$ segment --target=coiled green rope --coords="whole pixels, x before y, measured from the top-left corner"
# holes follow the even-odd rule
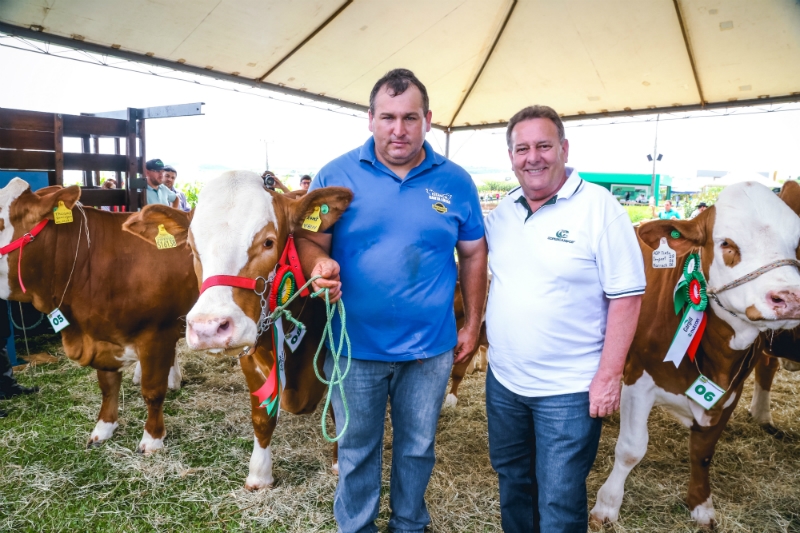
[[[324,288],[311,294],[311,298],[318,297],[324,293],[326,310],[326,323],[320,343],[316,351],[313,362],[315,374],[318,380],[328,387],[322,414],[321,423],[322,434],[326,441],[333,443],[341,439],[345,433],[349,423],[349,412],[344,389],[344,380],[350,370],[351,356],[351,344],[346,329],[346,312],[342,299],[332,306],[329,299],[329,289]],[[342,400],[345,418],[341,431],[334,437],[329,437],[325,423],[330,406],[333,388],[338,387]],[[279,316],[283,316],[297,327],[304,327],[301,323],[292,316],[290,311],[286,309],[295,298],[321,276],[315,276],[310,279],[300,288],[282,305],[276,307],[268,317],[273,321]],[[319,372],[318,363],[318,358],[325,344],[326,335],[329,341],[333,362],[333,368],[330,380],[326,380]],[[341,319],[341,329],[338,347],[334,340],[332,322],[337,311]],[[347,367],[342,371],[339,364],[342,351],[346,345]]]

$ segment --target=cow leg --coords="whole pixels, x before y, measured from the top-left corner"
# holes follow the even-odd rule
[[[451,388],[443,403],[443,408],[452,408],[456,406],[458,401],[458,389],[466,373],[468,367],[475,353],[473,352],[466,360],[453,366],[451,373]]]
[[[260,388],[265,382],[266,378],[253,359],[253,355],[247,355],[239,359],[240,365],[250,392],[249,397],[251,405],[251,415],[254,431],[254,445],[249,465],[249,473],[246,479],[245,489],[251,491],[272,487],[274,482],[272,471],[273,462],[270,444],[272,435],[276,426],[277,418],[268,415],[265,408],[260,406],[258,399],[252,394]]]
[[[789,360],[781,357],[780,362],[783,369],[790,372],[795,372],[800,370],[800,362],[794,361]]]
[[[121,373],[117,371],[107,371],[97,369],[98,382],[102,395],[102,404],[96,425],[91,434],[89,439],[88,446],[98,446],[111,437],[118,426],[118,401],[121,382]]]
[[[624,483],[631,470],[639,463],[646,453],[648,441],[648,419],[655,400],[655,384],[648,374],[644,373],[634,385],[623,385],[621,394],[620,417],[620,432],[616,446],[614,466],[610,476],[598,492],[596,503],[590,514],[593,528],[605,522],[617,522],[624,493]]]
[[[709,469],[715,450],[716,445],[722,432],[725,428],[741,394],[741,386],[740,386],[734,399],[729,406],[724,409],[719,420],[715,425],[707,427],[699,426],[696,422],[691,428],[689,444],[690,460],[690,477],[688,495],[686,501],[693,519],[702,527],[713,528],[716,520],[715,511],[713,506],[709,482]]]
[[[333,443],[333,456],[331,470],[332,473],[337,476],[339,475],[338,454],[338,441]],[[328,411],[330,414],[331,419],[333,423],[334,431],[336,427],[334,411],[331,405]]]
[[[770,409],[770,392],[772,383],[779,366],[778,358],[763,353],[756,364],[755,369],[755,382],[753,396],[749,411],[754,420],[760,425],[769,433],[774,434],[778,433],[778,429],[774,425]]]
[[[141,385],[141,375],[142,371],[141,368],[141,364],[138,360],[135,365],[133,374],[132,379],[132,383],[135,385]]]
[[[177,353],[175,353],[172,367],[170,369],[168,377],[168,388],[171,390],[176,391],[181,389],[182,374]]]
[[[137,452],[148,454],[163,448],[163,440],[165,436],[165,430],[163,414],[163,405],[167,390],[168,382],[168,377],[174,356],[174,342],[162,342],[150,342],[141,350],[139,359],[142,367],[141,384],[141,392],[148,409],[148,414],[142,438],[137,448]]]

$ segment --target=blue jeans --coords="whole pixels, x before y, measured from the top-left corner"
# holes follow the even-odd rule
[[[346,433],[339,442],[339,478],[334,500],[334,514],[341,533],[375,532],[380,500],[384,427],[387,397],[391,406],[391,419],[393,431],[389,529],[395,533],[422,532],[430,520],[424,497],[435,461],[434,443],[437,424],[453,362],[453,350],[428,359],[394,363],[353,359],[344,386],[350,417]],[[332,401],[338,433],[346,420],[339,388],[334,387]],[[329,351],[325,363],[325,374],[330,377],[334,362]],[[347,361],[342,357],[340,367],[343,371]]]
[[[486,405],[488,421],[490,463],[499,476],[502,528],[505,533],[526,533],[535,532],[558,533],[586,533],[588,525],[586,479],[596,457],[603,419],[589,417],[589,392],[541,397],[527,397],[516,394],[504,387],[494,376],[490,365],[486,380]]]

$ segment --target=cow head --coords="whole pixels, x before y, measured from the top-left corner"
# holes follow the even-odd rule
[[[253,279],[259,277],[267,278],[279,260],[289,234],[299,229],[306,217],[324,204],[328,206],[328,212],[320,215],[322,222],[319,232],[333,225],[352,200],[352,191],[337,187],[318,189],[296,200],[265,189],[260,175],[251,172],[231,171],[205,184],[200,194],[197,207],[191,216],[165,206],[148,206],[125,223],[125,229],[153,243],[160,224],[173,235],[179,245],[188,242],[194,256],[194,264],[199,284],[210,276],[221,275],[239,276]],[[255,345],[257,337],[257,323],[261,314],[260,298],[254,291],[226,286],[213,286],[204,291],[187,316],[187,343],[192,349],[233,348]]]
[[[80,188],[76,186],[66,187],[47,187],[34,194],[27,182],[19,178],[13,178],[8,185],[0,190],[0,247],[5,246],[29,232],[36,224],[45,219],[53,220],[53,211],[61,201],[70,210],[80,198]],[[0,256],[0,298],[6,299],[11,298],[27,300],[22,294],[17,278],[17,265],[16,261],[19,251],[14,251],[7,255]],[[14,259],[9,263],[9,257]]]
[[[691,221],[669,220],[649,222],[639,228],[639,237],[651,247],[656,249],[663,237],[680,256],[700,247],[704,271],[710,288],[719,288],[752,272],[776,260],[797,258],[800,241],[800,219],[789,205],[767,188],[754,182],[746,182],[727,187],[720,195],[716,204]],[[757,333],[769,329],[792,328],[800,324],[800,273],[795,266],[784,266],[770,271],[737,287],[719,293],[718,297],[723,309],[711,299],[709,304],[716,314],[731,325],[740,341],[751,343]],[[679,232],[679,238],[670,237],[673,231]]]

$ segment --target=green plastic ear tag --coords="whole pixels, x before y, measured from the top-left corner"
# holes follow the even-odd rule
[[[329,207],[326,205],[328,204],[322,204],[321,207],[321,213],[323,214],[327,214],[329,211]]]
[[[677,239],[681,237],[680,231],[674,230],[672,231],[671,231],[670,235],[673,239]]]

